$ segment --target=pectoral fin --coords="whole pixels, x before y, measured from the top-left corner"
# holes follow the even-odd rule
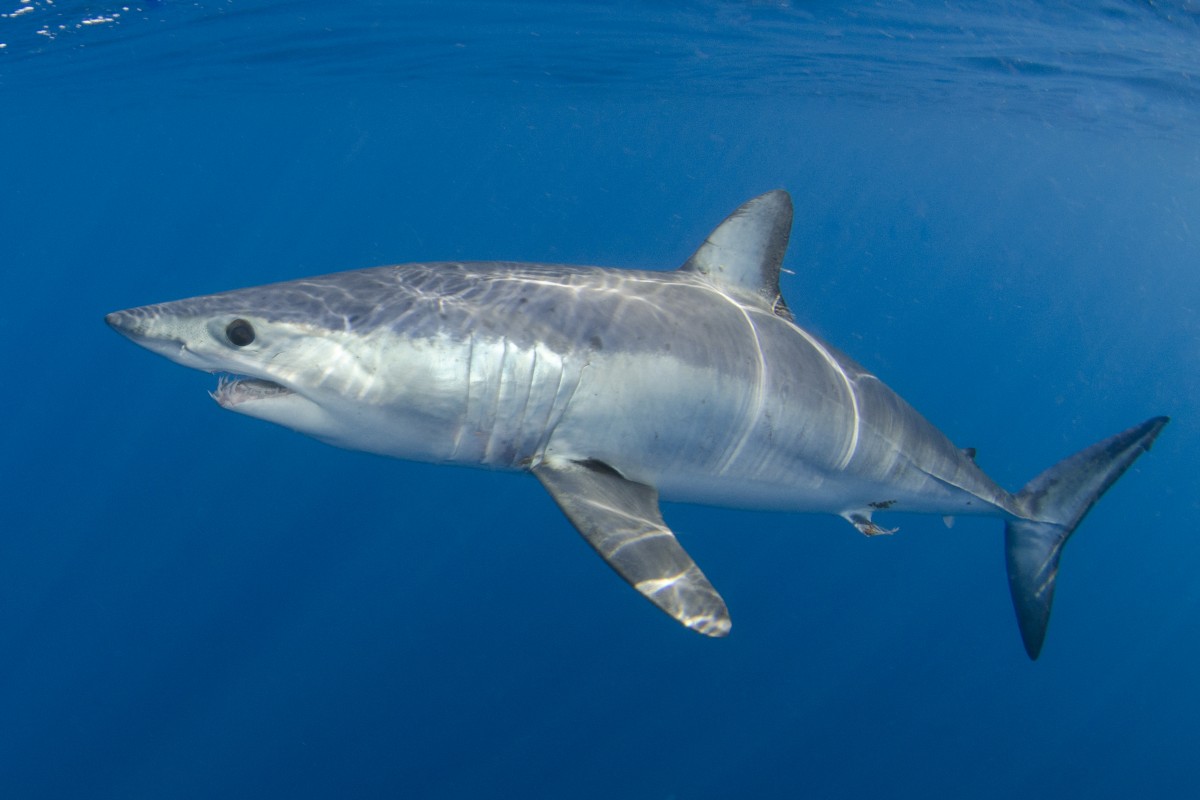
[[[686,627],[709,636],[720,637],[728,634],[731,624],[725,603],[665,524],[658,506],[658,493],[653,487],[628,480],[606,464],[594,461],[564,461],[554,463],[544,462],[532,470],[572,523],[589,543],[617,573],[652,602]]]

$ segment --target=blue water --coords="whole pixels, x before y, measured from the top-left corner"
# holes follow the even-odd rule
[[[1200,425],[1200,7],[1195,3],[774,3],[192,2],[90,3],[11,0],[0,18],[0,338],[4,369],[0,538],[0,796],[7,798],[519,797],[624,798],[1187,797],[1200,787],[1195,724],[1200,712],[1200,537],[1196,537]],[[278,427],[224,412],[204,395],[216,382],[130,345],[102,324],[108,310],[311,274],[404,261],[479,258],[673,268],[742,200],[777,186],[790,189],[798,207],[783,290],[796,316],[873,370],[1012,489],[1074,450],[1158,413],[1175,418],[1156,445],[1097,506],[1066,550],[1047,646],[1036,664],[1024,656],[1008,599],[998,522],[880,515],[900,533],[867,540],[840,519],[667,505],[664,514],[731,606],[734,634],[715,642],[680,629],[613,576],[530,477],[403,463],[329,448]]]

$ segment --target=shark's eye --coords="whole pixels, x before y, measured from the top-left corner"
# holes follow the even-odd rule
[[[253,327],[248,321],[239,318],[234,320],[228,324],[225,331],[227,339],[234,345],[238,347],[243,347],[252,343],[255,339],[255,332]]]

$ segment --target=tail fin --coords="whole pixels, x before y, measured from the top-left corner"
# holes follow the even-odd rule
[[[1153,442],[1170,418],[1156,417],[1096,444],[1060,462],[1033,479],[1015,497],[1028,518],[1011,520],[1006,525],[1005,546],[1010,589],[1024,645],[1030,658],[1036,660],[1042,647],[1049,618],[1061,550],[1079,523],[1099,498]]]

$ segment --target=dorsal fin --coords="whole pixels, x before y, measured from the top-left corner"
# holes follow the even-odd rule
[[[757,301],[784,318],[792,318],[782,298],[779,287],[779,277],[790,234],[793,212],[790,195],[785,190],[774,190],[750,200],[738,208],[712,232],[701,246],[680,269],[699,273],[742,299]]]

